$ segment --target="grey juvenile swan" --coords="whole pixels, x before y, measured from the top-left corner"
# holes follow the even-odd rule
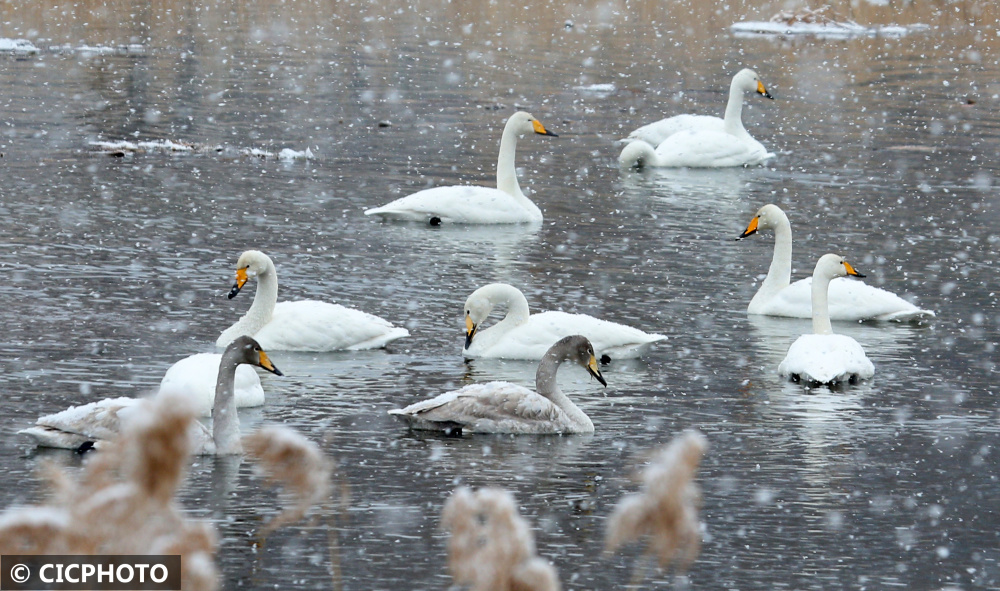
[[[273,364],[257,342],[252,337],[242,336],[233,341],[222,354],[212,415],[212,431],[199,422],[193,423],[191,434],[194,453],[201,454],[231,455],[242,453],[235,395],[235,374],[239,364],[248,364],[263,368],[278,375],[283,375]],[[120,397],[107,399],[75,407],[39,418],[35,425],[19,432],[32,438],[38,446],[72,449],[83,451],[97,445],[102,441],[115,438],[121,431],[123,424],[144,400],[137,398]]]
[[[598,367],[592,344],[586,337],[575,335],[563,338],[550,347],[541,360],[536,373],[536,392],[508,382],[492,382],[470,385],[406,407],[388,411],[416,429],[437,430],[453,433],[464,431],[484,433],[593,433],[594,426],[590,418],[559,390],[556,379],[558,368],[566,360],[582,366],[603,385],[607,385]]]

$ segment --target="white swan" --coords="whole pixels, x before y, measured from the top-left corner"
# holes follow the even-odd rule
[[[389,342],[410,335],[405,328],[397,327],[382,318],[340,305],[311,300],[276,303],[278,286],[274,264],[269,257],[260,251],[250,250],[241,254],[237,262],[236,281],[228,297],[233,299],[252,276],[257,278],[257,291],[251,306],[242,318],[223,332],[217,341],[217,346],[224,347],[237,337],[243,335],[253,336],[266,350],[309,351],[362,350],[384,347]]]
[[[738,239],[743,239],[763,229],[773,229],[775,234],[774,254],[768,273],[746,310],[750,314],[804,318],[810,318],[812,314],[811,277],[790,283],[792,246],[791,227],[786,215],[777,205],[769,204],[761,208]],[[853,321],[870,320],[906,322],[924,320],[935,316],[935,312],[921,309],[892,293],[859,281],[837,278],[830,283],[830,301],[829,318],[838,321]]]
[[[168,369],[161,380],[157,396],[176,395],[183,396],[191,400],[200,416],[209,416],[214,403],[216,386],[222,355],[217,353],[200,353],[179,360]],[[237,407],[251,407],[264,405],[265,395],[259,376],[253,368],[247,365],[239,365],[235,375],[235,398]]]
[[[242,453],[235,395],[235,376],[238,365],[243,364],[258,366],[278,375],[282,375],[255,340],[247,336],[242,336],[232,342],[221,356],[212,415],[212,431],[199,422],[193,423],[191,430],[192,443],[195,453],[226,455]],[[39,418],[35,425],[19,432],[32,438],[37,445],[83,451],[118,436],[124,423],[137,411],[143,399],[123,397],[103,400],[70,408],[61,412]]]
[[[427,189],[396,200],[384,206],[365,210],[365,215],[373,215],[392,220],[428,222],[432,225],[444,223],[473,224],[505,224],[539,222],[543,219],[540,209],[522,193],[517,180],[514,160],[517,141],[519,136],[530,133],[551,136],[557,136],[546,130],[542,123],[526,112],[519,111],[510,116],[503,130],[497,167],[497,188],[474,186],[449,186]]]
[[[530,314],[526,298],[520,290],[508,284],[494,283],[479,288],[468,297],[465,306],[466,339],[463,354],[468,358],[541,359],[553,342],[571,334],[581,334],[590,339],[599,355],[609,358],[629,358],[641,356],[654,342],[666,339],[663,335],[646,333],[638,329],[584,315],[552,311]],[[493,326],[480,330],[481,325],[495,306],[500,304],[507,305],[505,318]]]
[[[439,430],[451,433],[464,431],[484,433],[592,433],[595,427],[589,417],[558,389],[556,375],[560,364],[565,361],[571,361],[583,367],[603,385],[607,385],[598,367],[593,346],[584,336],[572,335],[560,340],[550,347],[542,358],[536,373],[536,392],[508,382],[492,382],[470,385],[400,409],[393,409],[388,412],[406,422],[414,429]]]
[[[846,381],[853,383],[858,380],[871,378],[874,374],[874,366],[856,340],[846,335],[834,334],[828,311],[828,291],[832,278],[850,276],[863,277],[843,258],[834,254],[826,254],[819,259],[814,270],[812,286],[812,312],[813,334],[802,335],[791,345],[783,361],[779,364],[778,373],[794,380],[814,384],[834,384]]]
[[[681,167],[706,168],[756,165],[775,155],[766,150],[762,144],[750,136],[743,125],[741,117],[744,91],[754,91],[768,98],[772,98],[754,71],[744,68],[733,77],[724,119],[711,116],[695,115],[677,115],[636,129],[625,139],[630,143],[624,147],[619,157],[619,165],[624,168],[661,167]]]

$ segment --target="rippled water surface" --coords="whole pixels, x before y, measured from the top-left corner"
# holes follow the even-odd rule
[[[227,301],[238,253],[256,247],[275,259],[283,299],[317,298],[358,307],[409,327],[412,336],[378,352],[271,355],[287,377],[264,377],[268,403],[244,413],[244,426],[280,421],[305,432],[339,462],[348,508],[281,530],[256,549],[254,538],[278,501],[244,462],[198,459],[180,498],[190,513],[214,520],[222,537],[218,559],[228,588],[432,589],[450,586],[439,509],[457,484],[510,488],[534,527],[539,553],[556,565],[565,589],[618,589],[629,578],[637,553],[601,554],[605,518],[620,495],[637,489],[633,477],[646,452],[687,428],[699,428],[711,444],[702,466],[704,546],[687,579],[698,589],[1000,588],[1000,511],[997,344],[1000,339],[996,262],[1000,256],[1000,201],[996,185],[1000,121],[995,8],[969,3],[899,12],[855,5],[853,18],[933,26],[900,38],[829,40],[731,36],[729,23],[772,15],[778,7],[760,2],[713,8],[670,2],[511,5],[474,3],[162,3],[4,4],[0,37],[31,39],[39,53],[1,56],[0,199],[0,393],[0,508],[44,498],[33,471],[44,457],[77,465],[70,453],[33,451],[15,432],[45,413],[105,397],[149,393],[170,364],[187,354],[213,350],[217,335],[248,308],[253,290]],[[504,379],[532,385],[532,363],[462,360],[461,305],[474,288],[495,280],[520,286],[533,309],[588,313],[670,336],[645,358],[606,366],[607,389],[570,368],[560,382],[597,425],[593,436],[447,438],[405,431],[385,411],[473,381]],[[744,311],[771,259],[771,234],[734,242],[761,204],[783,206],[793,225],[795,277],[806,276],[821,253],[838,251],[877,284],[938,312],[928,326],[835,325],[861,342],[877,368],[873,381],[840,391],[808,390],[778,378],[775,366],[809,321],[748,318]],[[743,121],[777,158],[748,170],[618,172],[616,139],[640,125],[680,111],[721,114],[731,74],[745,65],[758,70],[776,100],[747,97]],[[517,108],[528,109],[560,137],[528,137],[518,145],[519,178],[546,216],[539,227],[443,228],[378,223],[361,211],[423,187],[450,183],[491,184],[502,122]],[[167,139],[228,147],[220,153],[103,155],[91,141]],[[312,150],[314,159],[285,161],[241,156],[247,148]],[[651,581],[665,587],[673,577],[650,572]]]

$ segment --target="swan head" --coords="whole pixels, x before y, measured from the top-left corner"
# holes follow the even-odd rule
[[[756,72],[751,69],[743,69],[734,76],[733,81],[733,85],[742,90],[755,92],[769,99],[773,99],[760,79]]]
[[[271,361],[269,357],[256,340],[249,336],[244,335],[237,338],[228,346],[224,355],[228,354],[235,355],[238,363],[251,365],[262,368],[281,377],[283,374]]]
[[[851,276],[861,278],[866,276],[856,271],[851,264],[842,257],[832,253],[822,255],[818,261],[814,270],[814,277],[823,277],[829,279],[840,277]]]
[[[236,269],[236,280],[231,290],[228,295],[229,300],[234,298],[240,291],[250,278],[254,278],[267,272],[273,268],[273,263],[269,257],[261,251],[255,250],[249,250],[242,253],[237,262]]]
[[[550,348],[546,355],[554,354],[562,361],[571,361],[586,369],[588,373],[606,387],[607,383],[600,370],[593,346],[587,338],[581,335],[572,335],[559,340]]]
[[[768,204],[759,209],[748,225],[746,229],[737,239],[738,240],[748,237],[756,233],[760,230],[769,229],[773,230],[784,225],[788,225],[788,219],[784,212],[776,205],[772,204]]]
[[[525,135],[530,133],[534,133],[547,136],[558,137],[557,135],[547,130],[542,123],[529,113],[522,111],[518,111],[509,118],[504,129],[513,129],[519,135]]]
[[[488,317],[494,306],[493,302],[487,297],[480,294],[480,290],[476,290],[467,300],[465,306],[465,319],[466,333],[465,350],[471,346],[473,339],[481,324]]]

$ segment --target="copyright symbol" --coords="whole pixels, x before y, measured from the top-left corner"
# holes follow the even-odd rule
[[[12,580],[16,583],[24,583],[28,581],[31,575],[29,567],[23,564],[16,564],[11,569],[10,573]]]

